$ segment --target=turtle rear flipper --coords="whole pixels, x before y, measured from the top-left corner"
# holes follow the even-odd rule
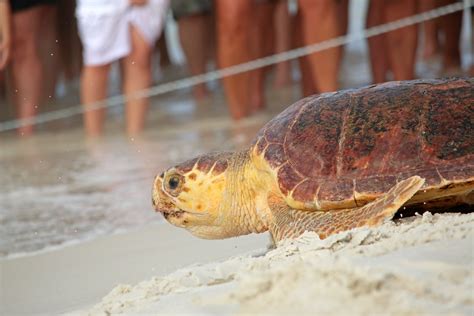
[[[358,208],[336,210],[330,211],[303,211],[291,209],[285,204],[281,203],[270,203],[273,217],[273,222],[270,228],[274,243],[286,238],[297,237],[306,231],[314,231],[322,238],[338,232],[364,226],[375,226],[380,224],[387,219],[391,219],[400,207],[406,202],[420,189],[424,182],[424,179],[417,176],[413,176],[396,184],[389,191],[370,203]]]

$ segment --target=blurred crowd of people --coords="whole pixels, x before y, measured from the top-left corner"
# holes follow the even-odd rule
[[[94,104],[106,98],[111,63],[119,61],[121,70],[122,93],[130,96],[152,85],[152,55],[155,49],[160,52],[160,65],[168,65],[169,57],[163,31],[169,9],[177,23],[180,43],[185,56],[189,74],[194,75],[206,72],[209,61],[214,61],[220,69],[262,57],[334,38],[346,34],[348,28],[349,0],[88,0],[78,0],[74,3],[52,0],[0,0],[0,80],[8,81],[8,92],[16,108],[18,118],[24,120],[35,116],[40,105],[53,94],[50,82],[55,82],[56,78],[47,78],[51,65],[47,65],[41,55],[60,56],[65,78],[71,77],[78,63],[81,68],[81,101],[85,106],[84,123],[86,132],[90,137],[103,134],[105,109],[94,108]],[[418,25],[409,26],[368,39],[373,82],[378,83],[389,79],[406,80],[415,78],[415,64],[419,42],[423,42],[422,57],[426,59],[441,54],[445,72],[454,74],[459,71],[461,63],[460,42],[462,11],[424,23],[420,34]],[[264,83],[268,67],[224,78],[222,82],[231,116],[237,120],[251,115],[265,108]],[[337,90],[343,47],[339,46],[299,58],[302,94],[306,95]],[[366,23],[370,27],[396,20],[451,3],[456,0],[370,0]],[[149,101],[145,98],[128,98],[125,108],[127,134],[134,135],[143,131]],[[275,66],[273,86],[279,88],[292,82],[290,62],[281,62]],[[195,99],[202,100],[209,94],[205,84],[200,84],[192,88]],[[22,135],[32,135],[34,124],[26,124],[17,131]],[[70,30],[79,35],[81,45],[74,46]],[[78,51],[83,51],[79,63],[73,61]],[[63,52],[61,45],[68,46],[68,59]],[[57,20],[56,28],[43,26]],[[296,10],[290,11],[289,1]]]

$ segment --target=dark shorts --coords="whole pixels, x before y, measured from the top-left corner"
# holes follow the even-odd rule
[[[13,12],[17,12],[23,10],[25,10],[38,5],[54,5],[56,4],[56,0],[10,0],[10,5]]]
[[[177,20],[182,17],[198,14],[204,14],[208,13],[212,11],[212,0],[171,0],[170,3],[172,12],[175,19]]]

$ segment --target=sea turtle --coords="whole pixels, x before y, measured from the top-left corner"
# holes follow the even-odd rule
[[[154,207],[172,224],[186,229],[200,238],[217,239],[252,233],[260,233],[268,230],[276,243],[285,238],[298,236],[307,230],[316,232],[321,238],[340,231],[362,226],[374,226],[392,218],[400,207],[441,208],[463,204],[472,210],[474,204],[474,79],[452,79],[390,82],[361,88],[311,96],[294,103],[263,127],[249,148],[241,151],[206,154],[173,167],[155,178],[152,197]]]

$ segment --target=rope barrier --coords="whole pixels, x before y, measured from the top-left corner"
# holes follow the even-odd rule
[[[391,22],[372,27],[358,33],[341,36],[314,44],[309,45],[295,49],[246,62],[236,65],[194,76],[165,83],[146,89],[137,92],[127,96],[122,94],[108,98],[99,102],[92,103],[85,106],[81,104],[63,109],[40,114],[33,118],[18,120],[5,121],[0,123],[0,132],[12,130],[25,125],[45,123],[70,117],[81,114],[88,111],[122,105],[131,100],[156,96],[220,79],[271,65],[305,56],[324,50],[348,44],[426,21],[450,14],[459,11],[466,10],[473,6],[473,0],[464,0],[464,2],[459,2],[441,7]]]

